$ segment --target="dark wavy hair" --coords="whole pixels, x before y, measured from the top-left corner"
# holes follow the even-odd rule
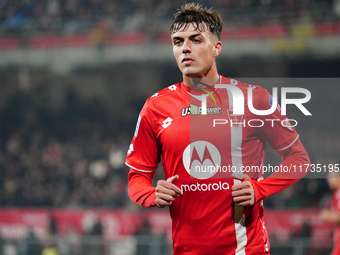
[[[191,24],[195,25],[194,26],[195,30],[204,31],[207,29],[220,40],[220,36],[223,26],[223,22],[218,12],[211,9],[204,8],[201,4],[193,3],[187,3],[182,5],[178,12],[174,15],[173,19],[173,23],[170,28],[170,33],[176,33],[177,31],[184,30]]]

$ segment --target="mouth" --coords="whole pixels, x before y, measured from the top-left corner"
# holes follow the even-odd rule
[[[183,58],[182,60],[182,64],[188,65],[192,63],[194,60],[190,58]]]

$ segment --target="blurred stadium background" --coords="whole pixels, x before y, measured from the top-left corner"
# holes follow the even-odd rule
[[[42,254],[42,250],[53,246],[63,255],[86,254],[90,255],[171,254],[171,227],[167,209],[142,209],[130,203],[127,193],[127,174],[129,169],[124,165],[125,155],[131,140],[138,114],[146,98],[162,88],[182,80],[172,54],[169,31],[172,15],[183,2],[167,0],[0,0],[0,255],[31,255]],[[222,36],[223,50],[218,62],[220,73],[230,77],[249,78],[293,78],[312,92],[312,100],[307,104],[314,117],[309,118],[296,114],[299,124],[297,128],[313,163],[328,164],[339,163],[340,150],[339,119],[331,116],[338,116],[340,87],[336,85],[340,72],[340,0],[209,0],[201,2],[221,12],[225,24]],[[266,222],[272,246],[272,254],[328,254],[332,246],[332,226],[317,219],[318,211],[328,203],[330,191],[324,178],[306,178],[290,188],[266,200]],[[266,160],[278,166],[279,159],[270,151]],[[316,78],[314,83],[300,78]],[[326,86],[331,79],[333,86]],[[163,176],[158,170],[158,178]]]

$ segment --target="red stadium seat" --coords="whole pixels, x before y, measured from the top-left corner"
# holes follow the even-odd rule
[[[15,38],[0,38],[0,49],[8,50],[13,49],[18,49],[20,47],[20,43],[19,39]]]

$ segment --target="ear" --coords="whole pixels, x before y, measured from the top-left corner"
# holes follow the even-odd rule
[[[216,57],[219,55],[222,49],[222,45],[221,41],[215,41],[214,44],[214,49],[213,56]]]

